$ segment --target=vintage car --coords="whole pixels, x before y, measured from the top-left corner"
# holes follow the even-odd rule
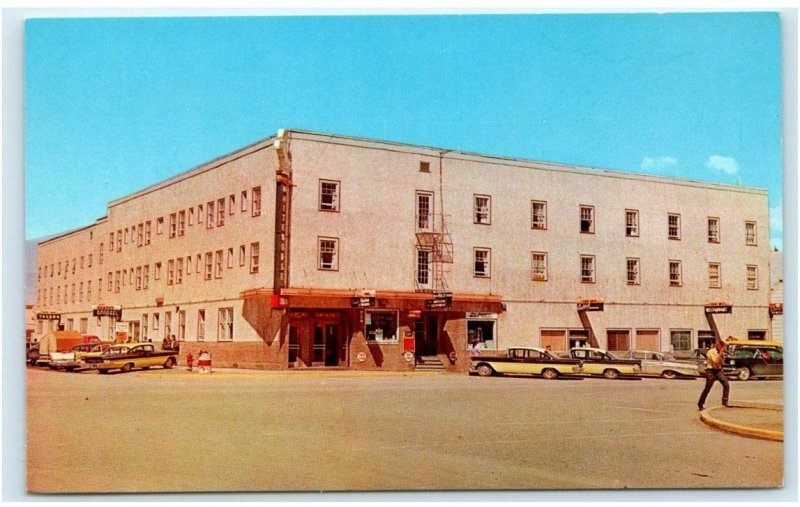
[[[86,368],[86,363],[83,361],[85,357],[92,356],[98,356],[110,348],[111,343],[86,343],[77,345],[67,352],[52,352],[49,367],[52,369],[62,369],[69,371]]]
[[[594,375],[601,375],[606,378],[611,379],[615,379],[623,375],[638,375],[641,371],[641,360],[635,359],[624,359],[618,358],[611,353],[603,349],[588,347],[577,347],[570,349],[568,354],[570,358],[583,361],[583,374]]]
[[[39,350],[39,343],[26,343],[26,363],[30,365],[35,365],[38,360],[40,355]]]
[[[579,373],[583,370],[579,360],[561,358],[542,348],[530,347],[511,347],[505,354],[498,356],[476,356],[472,358],[470,372],[476,372],[481,376],[489,376],[495,374],[539,375],[546,379],[555,379],[562,375],[569,375]]]
[[[745,381],[751,378],[779,378],[783,376],[783,348],[781,342],[761,340],[729,340],[726,345],[723,368],[725,375]]]
[[[177,357],[174,351],[157,351],[152,343],[127,343],[125,344],[115,344],[100,355],[90,355],[83,358],[86,368],[95,369],[100,373],[106,373],[117,368],[125,374],[135,368],[147,369],[153,366],[161,366],[167,369],[171,368],[177,364]]]
[[[705,375],[706,359],[706,354],[708,349],[694,349],[689,355],[687,360],[698,366],[698,371],[700,375]]]
[[[663,352],[643,350],[632,350],[622,355],[621,358],[626,359],[636,359],[641,360],[641,366],[642,370],[639,374],[643,376],[658,376],[669,379],[673,379],[680,376],[685,377],[697,377],[699,374],[698,366],[692,362],[676,360],[672,355]]]

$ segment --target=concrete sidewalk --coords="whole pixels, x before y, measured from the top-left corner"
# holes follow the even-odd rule
[[[437,376],[446,375],[448,372],[408,372],[374,371],[332,370],[328,369],[324,370],[305,369],[301,370],[261,370],[226,368],[213,368],[211,373],[201,373],[196,366],[193,371],[189,371],[183,366],[167,370],[161,369],[136,372],[138,376],[181,378],[262,378],[267,379],[308,377],[331,378],[387,377],[392,376]]]
[[[778,441],[783,441],[783,405],[774,403],[732,402],[729,407],[720,406],[707,408],[700,413],[701,420],[706,424],[726,432],[737,434],[748,437]]]

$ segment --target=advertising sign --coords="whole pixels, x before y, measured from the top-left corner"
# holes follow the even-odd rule
[[[53,320],[58,321],[61,319],[61,315],[58,313],[44,312],[42,313],[37,313],[36,316],[37,320]]]
[[[375,297],[351,297],[351,306],[355,308],[363,308],[375,306]]]

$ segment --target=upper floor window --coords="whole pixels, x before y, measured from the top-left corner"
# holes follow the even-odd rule
[[[215,207],[214,209],[215,204],[212,200],[206,204],[206,225],[207,229],[213,228],[215,219]]]
[[[228,209],[229,215],[233,215],[235,212],[236,197],[235,194],[230,194],[229,197]]]
[[[429,192],[424,192],[420,191],[416,193],[416,216],[417,230],[424,231],[432,231],[433,227],[433,194]]]
[[[122,234],[122,230],[118,230],[117,233],[117,249],[116,247],[117,252],[121,252],[122,246],[122,241],[123,239]]]
[[[339,211],[339,182],[330,180],[319,180],[319,211]]]
[[[217,200],[217,226],[220,227],[224,225],[225,221],[225,198],[221,198]]]
[[[223,254],[224,254],[223,250],[219,250],[215,252],[215,258],[214,275],[216,279],[222,278],[223,266]]]
[[[746,286],[748,290],[757,290],[758,288],[757,265],[746,265]]]
[[[491,197],[486,195],[474,195],[474,207],[473,211],[474,223],[479,224],[491,224]]]
[[[261,190],[260,186],[252,188],[252,199],[251,208],[252,216],[255,217],[260,216],[261,212]]]
[[[240,209],[241,212],[246,212],[247,210],[247,204],[248,194],[246,190],[245,190],[241,192],[240,203],[241,208]]]
[[[595,257],[590,255],[581,255],[580,259],[581,265],[581,283],[595,283]]]
[[[416,258],[416,274],[415,272],[417,286],[424,289],[431,287],[432,282],[430,274],[431,270],[431,250],[427,248],[418,248]]]
[[[625,235],[628,237],[639,237],[639,212],[636,210],[625,210]]]
[[[670,286],[681,286],[682,284],[681,261],[677,260],[669,260],[669,282]]]
[[[580,206],[580,233],[594,233],[594,206]]]
[[[713,217],[708,217],[707,222],[707,234],[709,243],[720,243],[719,218]]]
[[[213,263],[212,262],[212,252],[205,252],[205,263],[204,280],[211,280],[212,276]]]
[[[177,217],[176,213],[173,213],[169,215],[169,238],[173,238],[176,236],[177,230]]]
[[[680,239],[680,214],[668,214],[668,239]]]
[[[547,254],[544,252],[532,252],[532,281],[546,281],[548,277],[547,268]]]
[[[144,244],[148,246],[151,242],[151,221],[147,221],[145,222],[144,235]]]
[[[184,235],[185,231],[186,221],[186,212],[185,210],[181,210],[178,214],[178,222],[177,235],[180,236]]]
[[[710,288],[721,288],[721,267],[719,263],[708,263],[708,279]]]
[[[183,265],[184,267],[183,261],[184,261],[183,257],[176,258],[176,263],[175,284],[181,284],[183,279]]]
[[[137,246],[139,247],[143,246],[144,242],[144,224],[142,223],[137,225]]]
[[[491,250],[487,248],[474,248],[474,269],[473,273],[474,277],[485,278],[491,278]]]
[[[191,226],[194,224],[195,218],[195,210],[194,206],[189,208],[188,221],[188,225]]]
[[[420,161],[419,171],[421,172],[430,173],[430,162],[424,161]]]
[[[197,223],[199,224],[203,222],[204,214],[204,208],[203,204],[199,204],[197,207]]]
[[[318,237],[318,269],[325,270],[338,270],[338,238],[332,238]]]
[[[254,242],[256,243],[251,243],[250,248],[250,273],[258,273],[259,269],[259,242]]]
[[[757,244],[756,226],[756,222],[749,221],[745,222],[746,241],[746,245],[751,245],[753,246]]]
[[[540,201],[531,201],[531,217],[532,229],[545,230],[547,227],[547,215],[546,217],[547,206],[546,202]]]
[[[159,235],[163,233],[164,219],[163,217],[158,217],[156,221],[156,234]]]
[[[640,260],[637,258],[626,258],[627,274],[627,285],[640,285]]]
[[[161,278],[162,264],[161,262],[156,262],[154,266],[154,278],[155,280],[159,280]]]
[[[173,259],[169,259],[171,260],[168,260],[168,268],[167,285],[173,285],[175,282],[175,262]]]

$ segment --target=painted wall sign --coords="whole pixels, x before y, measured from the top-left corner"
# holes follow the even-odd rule
[[[375,306],[375,297],[351,297],[351,306],[355,308],[363,308]]]
[[[42,313],[37,313],[36,316],[37,320],[52,320],[59,321],[61,318],[61,314],[57,313],[44,312]]]
[[[363,362],[366,361],[367,355],[366,357],[366,353],[362,351],[363,352],[358,352],[357,356],[356,354],[356,358],[359,362]]]

